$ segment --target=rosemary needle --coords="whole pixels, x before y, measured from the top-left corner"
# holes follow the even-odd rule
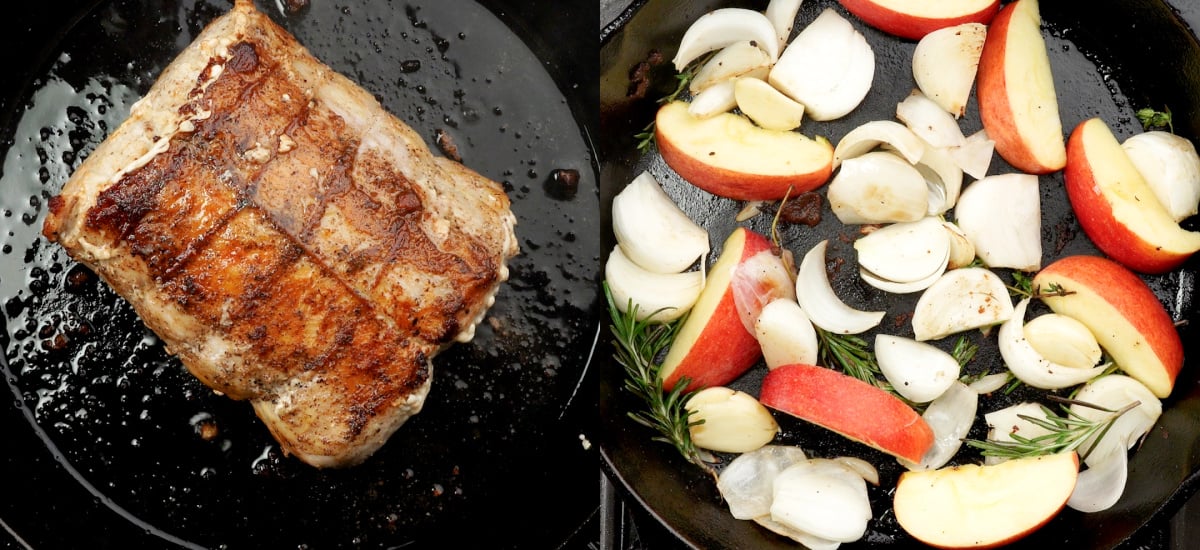
[[[1062,452],[1078,451],[1082,460],[1087,456],[1120,416],[1139,405],[1140,401],[1134,401],[1117,410],[1109,409],[1085,402],[1061,398],[1050,395],[1050,399],[1061,402],[1066,416],[1059,416],[1043,404],[1041,408],[1045,416],[1041,418],[1028,415],[1017,416],[1049,432],[1032,438],[1015,433],[1010,434],[1011,440],[984,441],[976,440],[965,440],[966,444],[980,450],[984,455],[1011,459],[1037,456]],[[1106,417],[1094,420],[1088,419],[1070,410],[1068,403],[1080,404],[1097,410],[1112,413]],[[1083,445],[1090,440],[1090,445],[1083,449]]]

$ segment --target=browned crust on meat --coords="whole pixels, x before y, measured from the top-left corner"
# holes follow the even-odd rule
[[[89,266],[131,303],[198,379],[233,398],[249,400],[285,449],[316,465],[348,465],[362,460],[420,406],[431,379],[429,359],[479,321],[506,275],[505,260],[517,252],[508,201],[499,185],[457,164],[434,158],[413,131],[383,111],[370,95],[321,64],[247,1],[238,0],[233,12],[213,23],[166,72],[144,100],[151,104],[115,132],[74,175],[60,197],[53,198],[43,232]],[[160,116],[164,106],[174,107],[166,121]]]

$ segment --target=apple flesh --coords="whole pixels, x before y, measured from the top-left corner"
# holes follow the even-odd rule
[[[755,284],[754,278],[738,275],[739,267],[746,263],[752,263],[757,254],[773,254],[770,242],[762,235],[740,226],[725,241],[718,259],[709,270],[705,286],[688,316],[679,330],[664,360],[659,372],[665,390],[670,390],[685,377],[690,380],[687,390],[727,385],[756,363],[762,356],[761,348],[754,333],[746,328],[737,304],[738,285]],[[763,288],[754,289],[759,296],[788,295],[795,290],[774,288],[775,278],[762,281]],[[746,312],[753,318],[757,318],[759,311]]]
[[[909,0],[839,0],[842,6],[872,27],[903,38],[918,40],[935,30],[965,23],[977,23],[988,24],[997,14],[1000,4],[1000,0],[940,0],[916,2]]]
[[[1107,125],[1101,119],[1093,118],[1079,124],[1072,132],[1067,146],[1068,156],[1064,177],[1068,198],[1084,232],[1108,256],[1132,270],[1147,273],[1163,273],[1180,265],[1200,248],[1200,233],[1183,230],[1156,197]]]
[[[1135,274],[1113,261],[1095,256],[1078,255],[1062,258],[1045,267],[1033,279],[1033,285],[1044,293],[1054,284],[1071,293],[1064,296],[1049,296],[1042,299],[1056,313],[1072,317],[1087,326],[1113,361],[1129,375],[1145,385],[1158,397],[1165,398],[1170,394],[1176,377],[1182,367],[1184,358],[1181,339],[1169,314],[1150,288]]]
[[[715,195],[740,200],[778,200],[789,194],[793,196],[815,189],[826,182],[832,172],[833,148],[829,141],[809,138],[797,132],[770,130],[758,127],[747,118],[731,113],[720,113],[705,119],[691,115],[685,102],[677,101],[665,104],[658,111],[655,124],[655,139],[664,162],[688,182]]]
[[[982,124],[995,143],[995,151],[1017,169],[1030,174],[1045,174],[1059,170],[1067,163],[1062,128],[1051,67],[1040,25],[1041,21],[1037,0],[1019,0],[1005,6],[997,15],[988,30],[977,71],[977,97]]]
[[[995,465],[966,465],[926,471],[908,471],[901,474],[893,499],[893,507],[898,523],[913,537],[929,545],[941,548],[992,548],[1018,540],[1042,527],[1063,508],[1073,491],[1078,477],[1079,459],[1075,452],[1068,452],[1006,461]]]
[[[759,400],[765,405],[823,427],[851,439],[865,444],[897,457],[918,462],[934,442],[933,432],[924,419],[897,397],[868,383],[824,367],[801,364],[782,365],[767,373],[762,382]]]

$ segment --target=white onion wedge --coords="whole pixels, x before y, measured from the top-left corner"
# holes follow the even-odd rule
[[[938,218],[927,217],[914,222],[898,223],[886,226],[856,240],[854,246],[860,266],[881,278],[895,282],[904,283],[925,279],[945,268],[950,252],[950,236]]]
[[[1077,479],[1075,488],[1067,502],[1067,507],[1086,513],[1093,513],[1109,509],[1120,499],[1126,485],[1128,474],[1128,453],[1123,452],[1110,452],[1081,471]]]
[[[956,119],[965,114],[966,106],[975,78],[987,31],[987,26],[980,23],[964,23],[930,32],[920,39],[913,53],[912,68],[915,81],[924,94]]]
[[[763,307],[754,326],[754,332],[762,350],[765,363],[769,369],[788,364],[816,364],[818,356],[818,339],[812,323],[797,302],[792,299],[776,299]]]
[[[742,454],[732,460],[720,473],[717,480],[717,488],[729,507],[734,518],[747,520],[763,516],[769,516],[775,478],[784,469],[807,459],[805,454],[799,447],[769,444],[754,451]]]
[[[689,427],[689,433],[694,444],[701,448],[719,452],[744,453],[756,450],[769,443],[779,431],[779,426],[767,408],[751,395],[725,387],[712,386],[695,393],[684,405],[691,414],[689,422],[700,422]]]
[[[1078,385],[1103,373],[1107,366],[1103,365],[1081,369],[1069,367],[1051,362],[1040,355],[1029,343],[1024,334],[1024,315],[1030,299],[1025,297],[1015,305],[1012,317],[1001,325],[998,335],[998,345],[1003,358],[1013,375],[1030,386],[1042,389],[1058,389]]]
[[[770,250],[763,250],[737,264],[733,273],[730,287],[738,314],[746,331],[751,334],[755,334],[755,324],[763,308],[770,303],[778,299],[795,300],[795,286],[790,273],[780,257]]]
[[[875,288],[891,294],[909,294],[919,292],[931,286],[945,272],[946,264],[942,264],[940,268],[925,278],[910,282],[897,282],[884,279],[860,267],[859,273],[863,281]]]
[[[962,193],[955,210],[956,223],[973,244],[980,259],[991,268],[1008,268],[1030,271],[1040,270],[1042,253],[1040,196],[1037,175],[1012,173],[989,176],[971,183]]]
[[[788,97],[766,82],[755,78],[738,78],[734,85],[735,100],[739,109],[759,126],[770,130],[785,131],[797,129],[802,123],[805,109],[803,105]]]
[[[853,158],[845,159],[827,188],[827,199],[833,212],[842,223],[847,225],[860,224],[904,222],[916,221],[926,216],[928,208],[928,189],[924,177],[915,167],[899,156],[885,151],[874,151]]]
[[[833,165],[835,169],[846,159],[857,157],[873,150],[885,143],[902,156],[911,164],[919,163],[926,147],[923,140],[902,124],[888,120],[874,120],[857,126],[841,138],[835,147]]]
[[[1151,131],[1131,136],[1122,143],[1122,147],[1159,200],[1176,221],[1180,221],[1197,213],[1200,202],[1200,157],[1191,141],[1186,138],[1162,131]]]
[[[989,269],[974,267],[968,267],[948,271],[923,292],[916,305],[912,317],[915,339],[919,341],[933,340],[964,331],[993,325],[1007,321],[1013,314],[1013,306],[1004,282]]]
[[[638,308],[636,318],[640,320],[650,319],[659,322],[665,322],[677,319],[690,310],[698,298],[704,284],[704,275],[698,271],[664,274],[645,270],[627,258],[618,244],[613,249],[605,265],[605,277],[618,309],[624,313],[631,302]]]
[[[1023,402],[984,414],[984,419],[989,429],[987,437],[989,441],[1012,442],[1014,434],[1027,439],[1032,439],[1050,433],[1047,429],[1032,422],[1027,418],[1042,419],[1047,418],[1047,413],[1040,405],[1030,402]],[[995,464],[1007,460],[1000,457],[989,456],[985,458],[985,464]]]
[[[1152,429],[1163,411],[1161,401],[1139,381],[1128,376],[1115,374],[1099,378],[1081,388],[1075,396],[1077,400],[1113,410],[1118,410],[1134,402],[1140,403],[1116,420],[1100,442],[1094,445],[1090,439],[1081,449],[1092,449],[1084,461],[1090,466],[1109,452],[1124,452],[1134,447],[1141,438]],[[1073,403],[1071,411],[1085,418],[1095,420],[1107,417],[1110,413]]]
[[[927,403],[941,396],[950,386],[956,382],[961,370],[959,363],[948,353],[930,344],[894,335],[877,334],[874,349],[881,372],[898,394],[916,403]]]
[[[827,8],[795,37],[779,57],[768,78],[770,83],[805,106],[809,117],[814,120],[825,121],[836,119],[847,114],[860,104],[869,91],[874,77],[875,66],[874,53],[863,35],[848,21],[831,8]]]
[[[831,460],[810,459],[791,466],[783,471],[775,478],[771,514],[772,519],[788,527],[825,539],[840,542],[852,542],[861,539],[872,516],[865,480],[861,476],[843,465]]]
[[[796,299],[813,324],[830,332],[842,334],[858,334],[877,326],[885,315],[884,311],[871,312],[859,310],[849,306],[838,297],[830,284],[825,265],[826,251],[828,240],[823,240],[806,253],[801,262],[796,282]]]
[[[929,196],[927,214],[932,215],[941,215],[956,205],[962,189],[963,171],[946,152],[943,148],[927,146],[921,159],[915,166],[925,179],[930,191]]]
[[[781,51],[787,45],[792,33],[798,12],[802,4],[802,0],[770,0],[765,10],[764,14],[774,27],[779,41]]]
[[[649,172],[643,172],[613,198],[612,215],[612,225],[617,241],[626,255],[645,270],[661,273],[677,273],[686,269],[709,252],[708,232],[691,220],[673,201]]]
[[[896,115],[907,127],[933,147],[951,147],[962,146],[965,142],[965,138],[955,118],[918,90],[914,90],[911,94],[899,103],[896,108]]]
[[[784,525],[768,516],[754,517],[754,521],[763,527],[777,534],[790,538],[795,541],[800,543],[805,548],[809,550],[836,550],[841,544],[841,542],[833,541],[814,536],[814,535],[797,530]]]
[[[1051,313],[1037,316],[1025,324],[1023,333],[1032,347],[1047,360],[1069,367],[1082,369],[1095,366],[1102,358],[1102,351],[1093,333],[1081,322],[1071,317],[1055,313]]]
[[[972,382],[968,387],[977,394],[989,394],[1002,388],[1008,383],[1009,377],[1009,373],[1003,372],[1001,373],[995,373],[983,376]]]
[[[947,464],[959,450],[974,421],[978,406],[978,392],[955,380],[938,398],[933,400],[922,413],[922,417],[930,427],[934,434],[934,443],[918,464],[904,459],[898,459],[901,465],[910,470],[935,470]]]
[[[875,486],[879,485],[880,481],[878,469],[871,463],[861,458],[850,456],[840,456],[829,460],[837,462],[859,475],[868,483]]]
[[[950,236],[950,257],[948,262],[947,269],[955,269],[969,265],[975,260],[975,247],[958,226],[952,222],[947,221],[943,221],[943,225],[946,229]]]
[[[963,171],[975,179],[981,179],[985,177],[989,169],[994,155],[995,141],[990,138],[984,128],[966,137],[962,146],[946,148],[946,152]]]
[[[710,86],[692,97],[692,101],[688,103],[688,113],[698,118],[708,118],[723,113],[729,112],[737,106],[733,80],[727,80]]]
[[[689,90],[692,94],[696,94],[715,84],[745,76],[763,79],[768,75],[771,65],[771,60],[767,53],[751,41],[738,41],[725,47],[711,57],[696,73],[689,84]]]
[[[736,42],[745,41],[754,42],[766,52],[773,64],[779,57],[780,47],[774,26],[762,12],[741,8],[720,8],[707,13],[697,18],[685,32],[673,62],[676,70],[681,73],[691,62],[705,53],[723,48]]]

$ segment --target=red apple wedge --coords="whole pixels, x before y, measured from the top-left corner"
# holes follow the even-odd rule
[[[765,405],[821,426],[853,440],[860,442],[892,455],[915,462],[919,461],[934,442],[932,430],[921,416],[897,397],[868,383],[824,367],[792,363],[772,369],[763,379],[759,400]]]
[[[752,323],[765,304],[778,297],[794,297],[794,289],[784,269],[782,280],[772,275],[782,269],[782,261],[773,253],[769,240],[754,231],[739,227],[727,238],[716,262],[710,267],[704,288],[676,336],[659,371],[665,389],[670,390],[683,378],[689,379],[688,390],[728,384],[756,363],[762,356],[761,348],[752,329]]]
[[[660,108],[656,116],[655,139],[663,160],[684,179],[697,187],[716,195],[739,200],[778,200],[790,192],[791,196],[817,188],[827,181],[832,171],[833,147],[827,140],[809,138],[797,132],[765,129],[757,126],[745,117],[730,113],[722,113],[706,118],[699,118],[689,113],[686,102],[669,102]]]
[[[1074,489],[1078,477],[1079,459],[1075,452],[1055,454],[1009,460],[999,464],[982,466],[971,464],[934,470],[908,471],[901,474],[894,494],[893,507],[897,521],[912,537],[932,546],[942,548],[993,548],[1018,540],[1042,527],[1062,509]]]
[[[924,1],[900,0],[839,0],[843,7],[871,26],[888,33],[908,39],[918,40],[928,33],[941,28],[972,22],[987,24],[992,21],[1000,7],[1000,0],[928,0]]]
[[[996,16],[988,30],[977,70],[976,90],[981,119],[989,137],[995,141],[995,151],[1017,169],[1033,174],[1047,174],[1063,168],[1066,158],[1062,127],[1051,67],[1040,25],[1041,21],[1037,0],[1019,0],[1005,6]]]
[[[1200,233],[1183,230],[1156,197],[1107,125],[1101,119],[1093,118],[1080,123],[1071,134],[1067,145],[1068,157],[1064,177],[1066,190],[1074,211],[1085,233],[1109,257],[1135,271],[1146,273],[1163,273],[1181,264],[1200,248]]]
[[[1175,379],[1183,364],[1183,349],[1180,337],[1169,314],[1150,288],[1135,274],[1113,261],[1096,256],[1079,255],[1062,258],[1043,268],[1033,279],[1033,284],[1044,292],[1054,284],[1071,294],[1045,297],[1043,301],[1055,312],[1075,319],[1087,326],[1114,362],[1128,374],[1145,385],[1158,397],[1165,398],[1171,393]]]

